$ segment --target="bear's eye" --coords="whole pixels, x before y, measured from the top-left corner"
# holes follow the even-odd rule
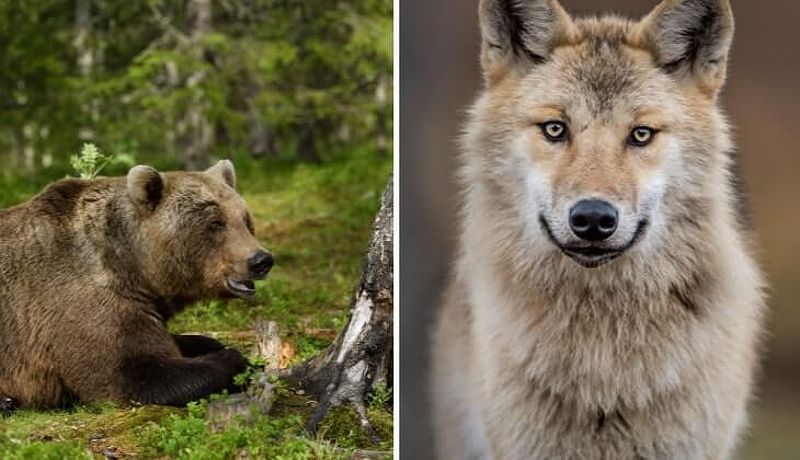
[[[214,220],[210,225],[211,229],[216,232],[224,230],[226,227],[226,223],[220,220]]]
[[[655,129],[648,127],[643,126],[639,126],[634,128],[631,132],[628,139],[629,144],[635,147],[644,147],[650,144],[656,136],[657,132]]]
[[[539,124],[539,126],[543,134],[547,140],[554,143],[566,141],[568,138],[569,132],[566,124],[560,121],[550,121]]]

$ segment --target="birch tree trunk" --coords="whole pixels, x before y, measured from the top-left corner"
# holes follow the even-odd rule
[[[90,4],[89,0],[75,0],[75,34],[74,45],[76,50],[77,60],[77,65],[81,76],[86,77],[90,75],[93,65],[93,54],[89,43],[91,31],[90,30],[91,25],[90,21],[91,15]]]
[[[12,159],[11,164],[12,170],[21,169],[27,169],[25,154],[25,150],[27,142],[25,136],[22,125],[17,125],[12,126],[13,136],[13,145],[11,159]]]
[[[375,128],[376,136],[376,150],[380,156],[384,156],[388,155],[389,149],[389,145],[391,141],[390,137],[386,134],[391,121],[392,109],[389,99],[390,99],[389,91],[391,75],[387,74],[383,74],[379,78],[378,84],[376,85],[375,98],[377,103]]]
[[[206,51],[204,41],[212,29],[211,18],[211,0],[190,0],[188,4],[188,10],[190,21],[189,52],[199,67],[186,79],[186,84],[191,90],[191,99],[183,119],[179,124],[179,145],[182,152],[182,162],[184,167],[191,170],[197,170],[207,167],[210,162],[212,148],[214,141],[214,129],[206,114],[207,98],[204,93],[203,84],[206,78],[206,67],[202,65]]]
[[[375,443],[379,440],[367,417],[366,399],[375,384],[382,383],[392,388],[393,350],[392,344],[393,318],[393,181],[391,177],[382,197],[381,208],[376,218],[361,278],[351,304],[350,317],[346,326],[332,345],[317,357],[289,371],[288,380],[314,397],[319,403],[307,426],[313,432],[332,407],[348,403],[353,405],[360,418],[362,426]]]
[[[73,43],[76,53],[76,64],[80,74],[86,84],[91,79],[97,65],[97,53],[92,44],[91,0],[75,0],[75,37]],[[99,101],[95,99],[89,100],[83,96],[80,108],[82,120],[78,130],[78,138],[83,141],[89,141],[95,139],[95,134],[93,125],[98,121],[100,112]]]

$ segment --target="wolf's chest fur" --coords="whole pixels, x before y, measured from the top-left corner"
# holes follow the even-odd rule
[[[473,278],[469,286],[473,318],[472,331],[478,341],[486,340],[488,349],[501,349],[500,353],[508,359],[501,364],[515,366],[521,374],[520,384],[528,383],[542,387],[571,401],[584,410],[612,411],[616,406],[645,407],[657,395],[677,390],[697,368],[698,364],[710,351],[707,346],[719,332],[705,314],[689,310],[669,292],[653,293],[636,292],[622,283],[609,285],[601,289],[567,283],[546,293],[532,289],[514,292],[513,282],[506,282],[487,274]]]
[[[611,278],[606,285],[584,284],[568,277],[564,283],[554,282],[550,288],[531,288],[531,281],[492,270],[492,263],[461,270],[466,343],[469,351],[467,375],[474,379],[472,394],[479,412],[483,411],[481,425],[488,434],[488,445],[503,444],[512,439],[527,439],[498,451],[551,459],[570,452],[583,458],[700,458],[712,449],[728,449],[714,442],[731,442],[729,435],[721,435],[727,425],[740,426],[742,413],[740,408],[749,384],[754,354],[752,347],[758,315],[752,307],[758,304],[758,292],[749,286],[734,292],[737,280],[745,279],[749,270],[730,266],[729,273],[683,299],[666,284],[652,291]],[[720,436],[726,441],[709,441]]]

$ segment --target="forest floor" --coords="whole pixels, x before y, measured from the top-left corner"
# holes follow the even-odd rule
[[[276,265],[266,280],[258,283],[256,299],[202,302],[191,307],[172,320],[169,327],[175,333],[192,332],[209,334],[247,354],[253,349],[253,327],[260,318],[278,322],[286,359],[292,365],[319,353],[333,341],[346,322],[350,300],[359,277],[373,219],[379,207],[381,193],[392,170],[391,158],[378,158],[372,153],[363,151],[315,165],[279,160],[257,161],[248,159],[236,162],[239,187],[253,214],[258,238],[275,254]],[[355,449],[392,452],[392,424],[391,393],[385,390],[374,392],[368,413],[383,442],[375,447],[361,430],[354,412],[348,408],[336,408],[311,437],[302,429],[316,402],[284,385],[278,385],[276,400],[269,414],[247,422],[236,420],[221,429],[213,429],[205,420],[206,401],[191,403],[185,409],[153,406],[123,407],[110,404],[80,405],[68,410],[44,411],[19,410],[0,419],[0,459],[122,458],[126,457],[208,459],[243,458],[298,459],[350,458]],[[24,201],[41,188],[48,180],[23,180],[0,177],[0,208]]]

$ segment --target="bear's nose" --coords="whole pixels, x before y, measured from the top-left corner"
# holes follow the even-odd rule
[[[587,241],[594,242],[601,241],[609,238],[615,233],[618,223],[618,212],[614,206],[607,202],[602,200],[582,200],[575,205],[570,211],[569,222],[572,231],[580,238]]]
[[[260,249],[255,255],[248,259],[248,267],[251,277],[255,279],[265,277],[273,266],[274,264],[274,259],[271,253]]]

